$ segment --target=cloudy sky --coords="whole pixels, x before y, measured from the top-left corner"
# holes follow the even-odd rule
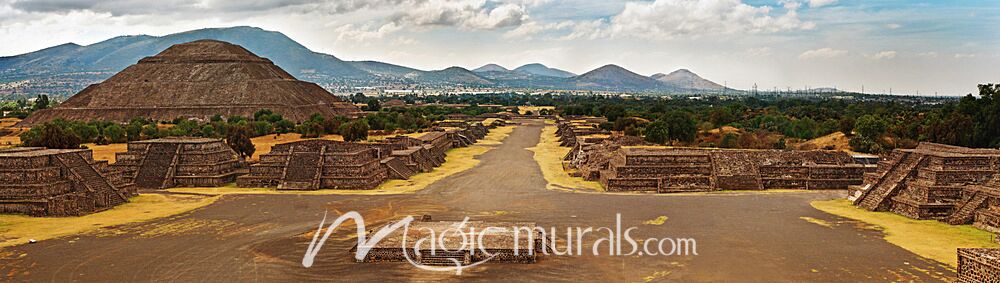
[[[377,60],[424,69],[441,69],[455,65],[471,69],[492,62],[511,68],[533,62],[580,73],[612,62],[644,75],[687,68],[707,78],[736,88],[749,89],[756,83],[760,89],[826,87],[872,92],[962,94],[973,92],[977,83],[1000,82],[1000,1],[824,0],[657,0],[653,1],[577,0],[356,0],[330,1],[288,0],[160,0],[154,1],[0,0],[0,56],[19,54],[67,42],[88,45],[114,36],[139,34],[162,35],[199,28],[249,25],[282,32],[309,48],[348,60]]]

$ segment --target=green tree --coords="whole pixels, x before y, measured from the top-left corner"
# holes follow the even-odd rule
[[[251,140],[252,129],[245,123],[240,123],[229,127],[226,137],[226,143],[243,158],[252,156],[255,151],[255,146]]]
[[[55,149],[73,149],[80,148],[81,142],[80,138],[72,132],[53,122],[47,122],[38,127],[33,128],[27,132],[23,133],[20,137],[24,145],[32,147],[43,147]]]
[[[848,116],[843,116],[838,122],[838,130],[844,134],[849,136],[852,135],[854,127],[856,122],[855,119]]]
[[[880,117],[870,114],[859,117],[856,122],[854,129],[856,135],[850,140],[850,144],[854,150],[869,153],[883,153],[886,149],[882,142],[882,138],[885,134],[888,128],[886,121]]]
[[[69,129],[74,133],[80,138],[82,142],[90,142],[94,141],[100,134],[99,129],[94,125],[85,124],[77,122],[70,123]]]
[[[739,147],[738,140],[739,136],[737,134],[733,133],[729,132],[731,133],[726,133],[723,137],[720,143],[720,147],[723,148],[735,148]]]
[[[381,109],[381,105],[379,100],[374,98],[369,100],[368,100],[366,108],[367,111],[378,111]]]
[[[362,141],[367,139],[369,127],[365,119],[359,119],[346,123],[342,124],[339,132],[343,137],[345,141]]]
[[[857,119],[854,129],[858,136],[866,137],[876,139],[881,138],[886,132],[888,128],[888,125],[885,120],[877,116],[868,114],[870,115],[864,115]]]
[[[669,125],[665,122],[661,120],[657,120],[648,124],[645,129],[645,140],[652,143],[659,144],[665,144],[670,138],[670,130]]]
[[[256,121],[251,124],[254,130],[254,136],[261,136],[270,134],[274,131],[273,130],[272,124],[266,121]]]
[[[116,124],[112,124],[104,128],[104,135],[110,142],[115,143],[122,143],[127,142],[127,135],[125,130],[120,126]]]
[[[210,124],[207,124],[202,127],[200,132],[202,137],[214,137],[216,134],[216,130],[214,126]]]
[[[288,133],[294,130],[295,126],[295,123],[289,120],[285,119],[281,119],[280,121],[275,122],[274,127],[275,132],[281,134]]]
[[[149,124],[142,126],[142,134],[143,138],[150,139],[160,137],[159,129],[158,129],[157,125],[153,124]]]
[[[49,107],[50,101],[48,96],[46,95],[38,95],[33,105],[33,110],[37,110],[46,109]]]
[[[671,140],[675,140],[683,142],[691,142],[695,140],[697,132],[697,127],[696,122],[689,113],[681,111],[671,111],[665,115],[662,119],[667,125],[669,129],[669,137]]]

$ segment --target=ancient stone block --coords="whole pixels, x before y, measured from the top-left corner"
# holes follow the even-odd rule
[[[120,177],[120,172],[111,171],[105,161],[95,161],[92,157],[92,151],[88,149],[15,148],[7,150],[0,150],[0,179],[4,180],[0,185],[0,213],[15,213],[36,216],[77,216],[103,210],[127,202],[130,197],[136,195],[135,187]]]

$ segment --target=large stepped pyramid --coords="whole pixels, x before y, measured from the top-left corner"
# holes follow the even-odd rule
[[[359,115],[360,110],[352,104],[343,101],[316,84],[298,80],[267,59],[259,57],[240,46],[216,40],[200,40],[172,46],[154,56],[145,58],[100,83],[91,85],[53,109],[38,111],[17,125],[28,126],[60,118],[68,120],[89,121],[94,120],[126,122],[135,117],[142,117],[154,120],[172,120],[178,117],[208,119],[215,115],[248,117],[258,110],[269,109],[295,122],[307,120],[312,114],[320,114],[326,117]]]

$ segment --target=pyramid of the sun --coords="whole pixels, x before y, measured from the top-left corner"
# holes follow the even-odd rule
[[[259,57],[240,46],[216,40],[200,40],[171,46],[155,56],[144,58],[103,82],[89,86],[54,109],[39,111],[24,120],[21,125],[26,126],[59,118],[84,121],[97,120],[124,122],[136,117],[143,117],[158,120],[172,120],[180,117],[207,119],[216,114],[227,116],[249,116],[261,109],[270,109],[293,121],[301,122],[313,114],[320,114],[327,117],[340,115],[355,116],[361,111],[351,104],[343,101],[316,84],[298,80],[267,59]]]

